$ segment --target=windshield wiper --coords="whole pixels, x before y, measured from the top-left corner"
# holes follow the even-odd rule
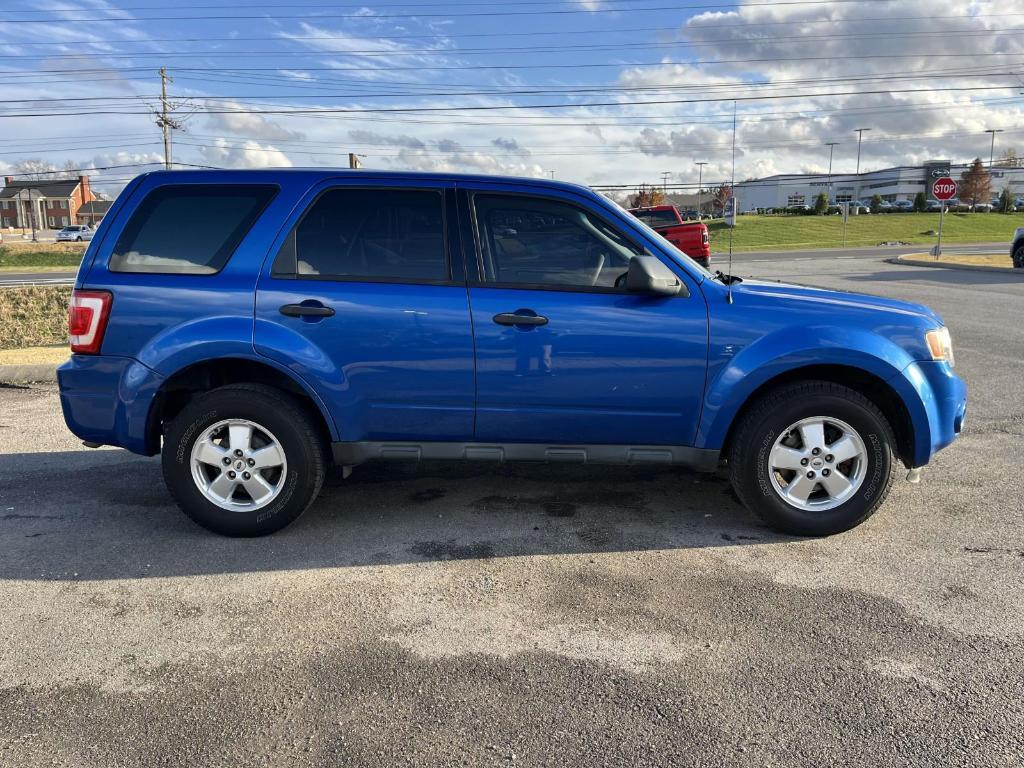
[[[743,280],[740,276],[726,274],[720,270],[716,270],[714,277],[725,285],[729,285],[743,282]]]

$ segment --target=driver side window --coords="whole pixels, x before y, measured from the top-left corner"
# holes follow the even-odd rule
[[[485,282],[540,287],[615,289],[617,279],[621,285],[632,257],[641,253],[636,247],[602,220],[576,205],[555,200],[525,196],[478,194],[473,197]]]

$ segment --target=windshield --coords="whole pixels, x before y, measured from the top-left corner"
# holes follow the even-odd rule
[[[678,224],[679,222],[674,211],[670,210],[637,210],[632,214],[649,226],[654,227],[658,226]]]

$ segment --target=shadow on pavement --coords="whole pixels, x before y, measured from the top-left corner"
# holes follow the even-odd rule
[[[962,270],[950,268],[915,267],[903,264],[904,269],[873,272],[869,274],[855,274],[843,276],[851,282],[870,282],[889,283],[905,281],[927,282],[963,286],[985,286],[1005,284],[1018,286],[1024,284],[1024,271],[1012,272],[995,272]]]
[[[277,534],[260,539],[229,539],[206,532],[177,510],[164,486],[158,460],[141,458],[121,451],[74,452],[0,455],[0,578],[42,580],[121,579],[395,564],[479,558],[592,553],[723,546],[791,540],[765,529],[735,501],[726,481],[673,468],[650,468],[440,463],[362,465],[346,480],[332,474],[317,502],[296,523]]]

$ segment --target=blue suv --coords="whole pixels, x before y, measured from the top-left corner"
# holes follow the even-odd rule
[[[145,456],[161,453],[164,478],[173,498],[194,521],[218,533],[243,536],[270,534],[294,520],[315,500],[330,462],[348,470],[372,458],[671,464],[709,472],[726,463],[738,498],[769,525],[794,534],[823,535],[849,529],[873,514],[886,497],[898,464],[918,469],[960,432],[966,409],[966,387],[954,373],[949,333],[930,309],[894,300],[710,274],[621,208],[584,187],[547,181],[470,176],[322,170],[158,172],[141,176],[127,186],[101,224],[82,261],[68,315],[73,356],[58,372],[66,424],[89,446],[114,445]]]

